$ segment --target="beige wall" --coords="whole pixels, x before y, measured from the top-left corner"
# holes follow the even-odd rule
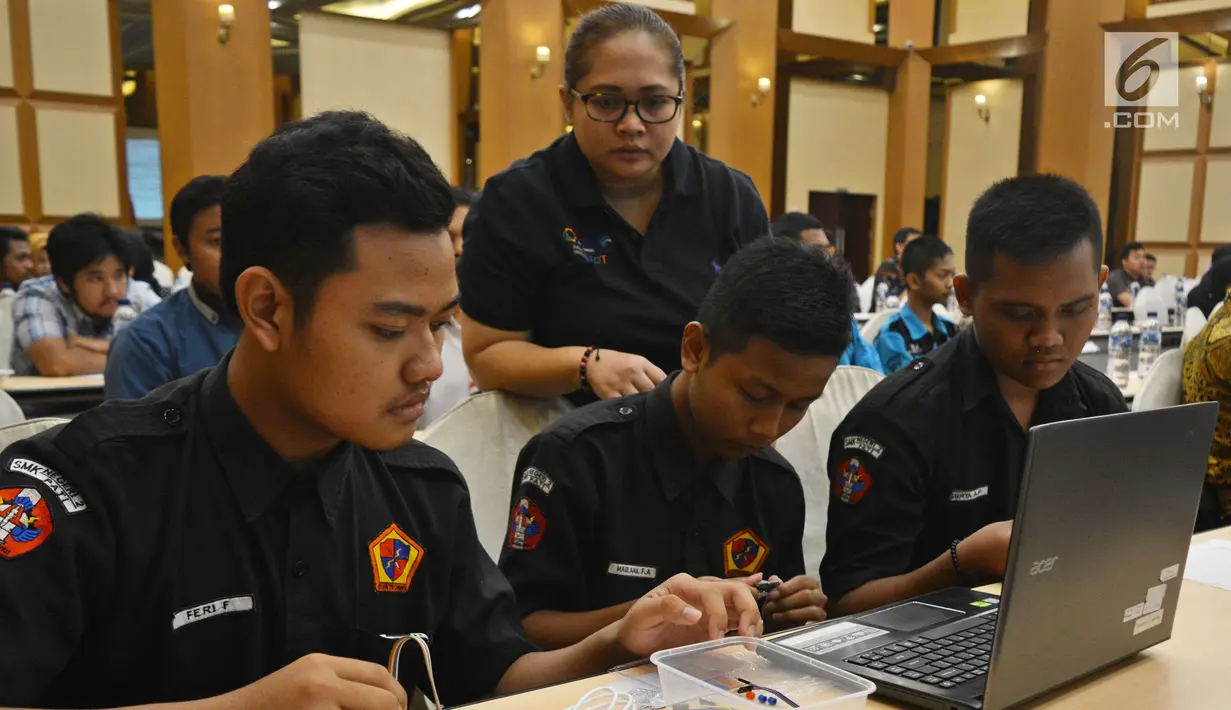
[[[957,0],[955,24],[952,32],[948,34],[947,44],[961,44],[1023,35],[1027,34],[1029,9],[1030,0]]]
[[[1197,149],[1197,143],[1200,106],[1200,99],[1195,89],[1195,79],[1202,71],[1200,67],[1185,67],[1179,70],[1179,97],[1180,105],[1176,107],[1152,107],[1153,111],[1161,113],[1169,118],[1175,112],[1180,113],[1177,125],[1156,126],[1143,132],[1143,150],[1147,152],[1160,150]],[[1168,69],[1163,74],[1175,73],[1176,69]]]
[[[1157,17],[1177,15],[1231,7],[1231,0],[1180,0],[1173,2],[1168,2],[1149,5],[1146,9],[1146,16],[1150,18]]]
[[[9,15],[8,0],[0,0],[0,87],[13,87],[11,35],[9,25]]]
[[[1193,185],[1194,159],[1186,157],[1170,159],[1149,159],[1142,162],[1139,180],[1135,240],[1142,242],[1168,242],[1184,245],[1188,240],[1189,218]]]
[[[112,94],[111,57],[108,5],[107,0],[34,0],[28,3],[29,9],[34,86],[36,90],[105,96]]]
[[[792,24],[794,31],[802,33],[842,39],[871,44],[875,42],[875,36],[871,29],[869,0],[795,0],[794,5],[794,14]]]
[[[638,4],[659,10],[690,14],[696,14],[696,4],[690,0],[619,0],[633,4]]]
[[[852,193],[877,195],[876,230],[872,242],[874,252],[882,232],[883,200],[889,97],[886,91],[797,78],[792,80],[787,156],[786,209],[807,212],[809,191],[834,191],[840,188]]]
[[[447,32],[324,14],[304,14],[300,26],[300,51],[303,115],[308,116],[333,107],[368,111],[390,126],[407,134],[422,144],[448,179],[453,180],[453,129],[450,72],[450,39]]]
[[[120,195],[127,190],[121,190],[116,151],[116,118],[110,108],[56,107],[35,104],[38,141],[39,171],[44,213],[52,215],[66,216],[85,211],[94,212],[110,218],[118,218],[120,214]]]
[[[1219,63],[1217,72],[1216,85],[1220,90],[1215,91],[1213,104],[1210,143],[1210,148],[1220,148],[1231,147],[1231,66]],[[1186,93],[1196,94],[1191,91],[1186,92],[1181,85],[1181,96]]]
[[[971,207],[979,195],[997,180],[1017,175],[1021,125],[1022,87],[1020,80],[1003,79],[970,83],[952,88],[948,98],[948,135],[945,172],[945,189],[942,200],[941,237],[954,249],[958,270],[964,269],[965,231],[967,218]],[[986,122],[978,115],[974,98],[978,93],[986,96],[990,119]]]
[[[19,215],[24,212],[19,151],[15,102],[0,99],[0,214]]]

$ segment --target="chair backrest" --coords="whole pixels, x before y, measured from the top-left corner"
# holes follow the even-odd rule
[[[26,418],[18,403],[6,392],[0,391],[0,427],[26,422]]]
[[[868,343],[872,344],[885,324],[897,313],[899,309],[887,309],[874,314],[860,329],[861,334]]]
[[[11,292],[0,294],[0,369],[11,369],[11,354],[14,335],[14,319],[12,311],[12,306],[15,293]]]
[[[48,417],[24,421],[0,427],[0,452],[14,443],[31,437],[45,430],[69,422],[65,419]]]
[[[1182,379],[1183,361],[1183,349],[1173,349],[1163,353],[1142,381],[1140,388],[1132,403],[1132,411],[1137,412],[1175,406],[1183,403]]]
[[[875,280],[875,276],[870,276],[861,284],[857,285],[857,291],[859,298],[859,312],[866,313],[870,311],[874,294]]]
[[[803,543],[806,571],[812,575],[817,574],[825,550],[828,500],[830,485],[827,468],[827,459],[831,439],[836,428],[860,399],[885,377],[879,373],[865,368],[844,366],[838,368],[829,381],[822,397],[813,404],[799,424],[776,443],[775,447],[792,465],[800,476],[805,498],[805,526]]]
[[[501,392],[484,392],[470,397],[429,426],[418,439],[448,455],[459,468],[470,490],[471,503],[480,542],[491,557],[497,559],[506,534],[515,465],[520,451],[531,437],[572,409],[567,400],[526,398]]]
[[[1155,289],[1162,299],[1166,309],[1174,309],[1176,306],[1176,285],[1179,280],[1176,276],[1168,275],[1163,275],[1156,283]]]
[[[1200,309],[1196,307],[1189,307],[1186,312],[1180,349],[1182,352],[1187,350],[1188,345],[1203,329],[1207,322],[1207,319]]]
[[[1140,289],[1133,305],[1135,323],[1142,323],[1148,316],[1149,311],[1156,313],[1159,321],[1164,323],[1167,315],[1166,306],[1161,296],[1156,288],[1152,286],[1147,286]]]

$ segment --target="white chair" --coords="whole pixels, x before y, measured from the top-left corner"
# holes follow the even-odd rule
[[[14,335],[14,319],[12,311],[12,304],[16,293],[10,292],[0,294],[0,370],[6,370],[11,369],[11,358]]]
[[[1212,309],[1210,315],[1211,319],[1224,305],[1225,301],[1219,301]]]
[[[14,443],[31,437],[45,430],[68,422],[70,420],[50,417],[18,422],[0,427],[0,452]]]
[[[1163,353],[1144,378],[1138,391],[1132,402],[1132,411],[1137,412],[1176,406],[1183,403],[1182,378],[1184,351],[1180,349],[1173,349]]]
[[[519,453],[530,438],[572,409],[567,400],[525,398],[501,392],[485,392],[470,397],[428,427],[418,439],[447,454],[459,468],[470,489],[471,503],[480,542],[493,560],[498,559],[507,529],[514,470]]]
[[[1150,312],[1156,313],[1160,322],[1165,320],[1167,313],[1166,306],[1161,295],[1154,286],[1147,286],[1140,289],[1133,305],[1134,321],[1139,324],[1144,322]]]
[[[875,276],[870,276],[861,284],[857,285],[857,291],[859,299],[859,308],[861,313],[867,313],[871,310],[875,284]]]
[[[1203,329],[1207,322],[1207,319],[1200,309],[1196,307],[1189,307],[1186,313],[1180,348],[1180,352],[1185,352],[1189,344]]]
[[[884,378],[881,374],[866,368],[844,366],[838,368],[828,383],[822,397],[814,403],[799,424],[776,443],[775,447],[792,465],[800,477],[804,489],[805,509],[805,524],[803,544],[806,572],[811,575],[817,574],[826,544],[827,511],[830,485],[827,467],[827,458],[834,431],[849,412],[862,397]]]
[[[1176,306],[1176,285],[1179,280],[1176,276],[1164,275],[1156,282],[1155,289],[1162,299],[1164,304],[1165,309],[1174,309]]]
[[[880,331],[887,322],[897,313],[899,309],[886,309],[875,314],[861,327],[860,332],[864,339],[870,344],[874,342]]]
[[[23,423],[26,419],[25,415],[16,401],[6,392],[0,391],[0,427]]]

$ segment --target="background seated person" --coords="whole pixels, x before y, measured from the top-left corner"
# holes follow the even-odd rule
[[[0,226],[0,291],[14,291],[34,273],[34,262],[28,233],[19,227],[9,226]]]
[[[1120,253],[1120,267],[1110,273],[1106,281],[1110,293],[1119,307],[1132,307],[1132,296],[1131,287],[1134,282],[1142,287],[1152,284],[1145,278],[1146,254],[1143,244],[1136,242],[1131,242],[1122,247]]]
[[[1231,310],[1225,304],[1209,321],[1201,332],[1189,345],[1184,356],[1182,383],[1185,404],[1211,401],[1220,403],[1218,422],[1209,456],[1208,472],[1195,528],[1197,532],[1231,524]],[[1228,273],[1231,279],[1231,258],[1215,263],[1206,276],[1219,271]],[[1222,284],[1223,299],[1230,298],[1227,293],[1230,282]]]
[[[540,653],[524,637],[511,589],[478,542],[466,485],[450,459],[412,438],[427,386],[440,372],[438,326],[454,312],[458,291],[447,227],[453,207],[448,184],[422,148],[363,114],[329,112],[279,127],[230,178],[223,206],[222,298],[245,321],[239,343],[220,365],[135,402],[110,402],[9,448],[0,457],[0,485],[22,492],[5,503],[37,512],[13,525],[0,566],[0,627],[25,639],[23,651],[6,659],[0,704],[8,707],[107,708],[157,703],[160,710],[368,710],[406,708],[408,690],[433,688],[414,642],[401,657],[398,681],[386,669],[400,636],[414,632],[428,636],[436,687],[448,707],[597,672],[660,649],[721,637],[728,629],[758,635],[761,624],[749,587],[729,581],[701,582],[683,575],[665,581],[616,621],[572,648]]]
[[[1155,273],[1157,266],[1157,256],[1146,252],[1143,273],[1143,285],[1153,286],[1156,285],[1155,277]]]
[[[812,402],[820,397],[847,343],[850,276],[821,249],[777,238],[758,241],[732,256],[700,308],[698,320],[685,327],[681,349],[683,369],[649,392],[593,404],[570,413],[531,440],[520,454],[515,475],[509,537],[499,563],[512,584],[531,640],[547,649],[572,644],[626,614],[631,602],[677,572],[718,577],[777,574],[786,579],[764,610],[766,620],[784,627],[825,618],[818,580],[804,576],[803,548],[804,500],[799,476],[770,445],[799,422]]]
[[[12,366],[17,375],[66,376],[99,373],[104,370],[109,343],[116,333],[112,318],[121,299],[128,298],[136,312],[155,306],[160,300],[147,285],[134,283],[129,276],[131,258],[128,237],[123,231],[93,214],[81,214],[57,225],[51,230],[46,248],[51,260],[52,275],[26,281],[13,299],[14,335]]]
[[[887,374],[901,369],[952,339],[959,331],[955,323],[933,311],[935,305],[946,305],[953,287],[955,271],[952,249],[937,237],[926,235],[911,241],[904,249],[901,264],[908,296],[906,302],[883,326],[874,344]]]
[[[979,197],[969,214],[965,260],[969,273],[954,280],[959,304],[974,322],[948,345],[882,381],[858,403],[834,433],[829,456],[831,488],[826,551],[819,576],[837,614],[863,611],[948,586],[981,584],[1003,577],[1030,426],[1127,411],[1121,393],[1103,374],[1076,360],[1096,322],[1098,294],[1107,270],[1101,264],[1103,234],[1098,208],[1082,186],[1059,176],[1035,175],[1000,180]]]
[[[219,289],[219,266],[221,255],[221,204],[226,180],[221,176],[198,176],[176,194],[170,206],[170,220],[176,250],[183,262],[192,269],[193,278],[188,287],[173,294],[164,302],[146,312],[117,334],[110,346],[105,373],[105,392],[108,399],[137,399],[162,385],[218,364],[236,342],[242,323],[225,308]]]
[[[1231,257],[1213,261],[1210,267],[1197,284],[1187,293],[1187,307],[1197,307],[1208,320],[1215,306],[1224,302],[1231,284]]]
[[[564,59],[564,83],[559,94],[572,132],[488,180],[465,226],[465,249],[460,272],[464,353],[478,387],[540,397],[568,395],[575,404],[648,391],[680,366],[679,337],[729,256],[743,245],[770,232],[764,205],[751,179],[676,138],[682,116],[684,64],[679,37],[654,10],[631,3],[613,3],[583,15],[570,38]],[[602,352],[587,364],[586,389],[579,376],[583,358],[591,347]]]
[[[879,265],[875,273],[873,294],[876,294],[883,282],[887,288],[886,296],[901,296],[904,289],[904,285],[900,268],[900,262],[904,248],[912,240],[923,235],[919,229],[912,227],[903,227],[894,233],[893,240],[895,253]]]

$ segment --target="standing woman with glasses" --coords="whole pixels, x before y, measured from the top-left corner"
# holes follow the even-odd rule
[[[561,99],[573,132],[489,179],[467,222],[459,276],[464,309],[463,348],[477,386],[539,397],[568,395],[576,404],[650,390],[680,366],[681,335],[725,261],[743,245],[769,232],[766,210],[750,178],[676,139],[682,112],[684,67],[679,37],[656,13],[644,7],[620,3],[603,7],[582,17],[567,46]]]

